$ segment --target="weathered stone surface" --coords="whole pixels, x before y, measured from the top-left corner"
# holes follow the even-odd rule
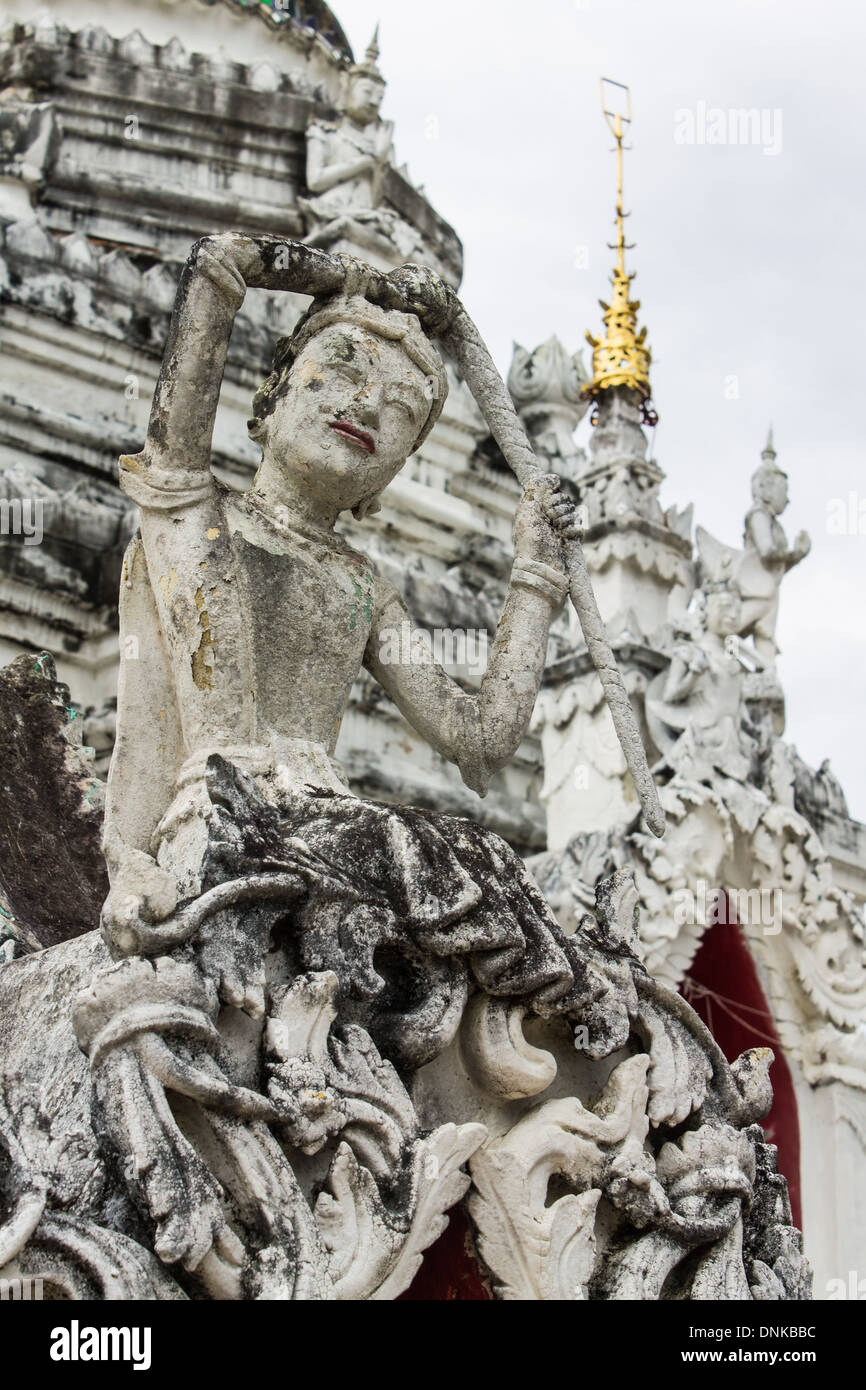
[[[212,805],[205,889],[142,943],[146,953],[111,963],[95,933],[0,970],[0,1010],[4,1031],[0,1091],[7,1105],[0,1181],[11,1217],[0,1229],[2,1277],[46,1265],[49,1282],[73,1297],[391,1299],[407,1288],[452,1205],[466,1193],[480,1253],[499,1298],[804,1298],[809,1282],[784,1192],[755,1120],[768,1105],[765,1056],[747,1055],[730,1068],[686,1003],[648,978],[634,953],[636,897],[627,871],[605,884],[574,937],[513,941],[507,956],[535,974],[536,991],[516,995],[499,974],[456,1000],[447,1033],[431,1031],[424,1004],[437,998],[444,963],[462,961],[467,941],[399,932],[375,959],[358,908],[371,909],[368,866],[343,855],[344,876],[317,849],[283,827],[265,801],[236,769],[214,758],[207,777]],[[411,1017],[428,1042],[424,1067],[392,1021]],[[378,886],[397,908],[404,886],[395,863]],[[331,898],[330,931],[310,911],[319,885]],[[478,962],[504,953],[492,939],[469,959],[476,977],[490,977]],[[361,824],[366,807],[348,798],[340,814]],[[756,1170],[768,1174],[752,1202]],[[303,969],[311,948],[317,968]]]
[[[26,943],[48,946],[95,928],[108,884],[100,846],[105,785],[93,773],[92,751],[82,745],[81,717],[70,704],[69,690],[57,681],[52,657],[45,654],[19,657],[0,673],[0,718],[4,731],[4,754],[0,776],[0,838],[4,847],[0,863],[0,882],[11,933]]]

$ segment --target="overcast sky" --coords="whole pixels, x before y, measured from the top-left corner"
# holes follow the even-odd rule
[[[718,0],[714,5],[688,0],[444,0],[424,7],[401,0],[335,0],[334,7],[360,57],[377,20],[381,21],[381,67],[389,83],[383,113],[396,123],[397,156],[464,241],[466,269],[462,295],[504,372],[514,339],[531,349],[555,331],[571,351],[599,324],[598,296],[607,292],[614,193],[613,143],[600,115],[598,81],[603,75],[631,85],[634,117],[625,181],[635,285],[654,355],[653,394],[661,416],[653,452],[666,473],[662,504],[695,502],[696,520],[728,544],[740,545],[751,477],[772,420],[780,465],[790,476],[791,504],[782,519],[790,542],[801,527],[812,534],[813,554],[784,581],[778,632],[790,738],[813,767],[828,756],[846,789],[852,814],[866,820],[866,739],[862,728],[866,631],[866,498],[862,243],[866,10],[853,0]],[[765,112],[758,143],[698,144],[702,113],[743,108]],[[864,510],[863,533],[830,534],[827,509],[851,493]],[[683,111],[693,114],[695,144],[676,140],[690,132]]]

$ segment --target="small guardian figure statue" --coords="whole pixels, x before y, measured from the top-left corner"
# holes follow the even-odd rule
[[[428,256],[419,234],[393,210],[383,205],[387,172],[394,162],[393,123],[382,119],[380,109],[386,85],[377,63],[379,52],[377,32],[367,50],[364,62],[354,65],[348,74],[344,109],[338,122],[314,120],[307,129],[306,181],[312,196],[298,199],[308,225],[307,243],[332,250],[349,250],[386,269],[401,259],[424,262]]]
[[[793,546],[789,547],[784,529],[778,519],[788,505],[788,477],[777,465],[771,430],[751,482],[753,505],[746,514],[744,528],[744,547],[741,551],[725,545],[701,527],[696,528],[700,572],[714,584],[726,587],[739,603],[739,622],[735,636],[752,638],[759,667],[772,677],[778,648],[775,638],[781,582],[785,574],[809,554],[812,543],[803,530],[796,536]]]
[[[753,506],[746,515],[744,534],[745,552],[738,571],[737,584],[743,600],[743,636],[752,635],[756,651],[766,667],[774,665],[778,649],[775,638],[780,586],[783,576],[809,554],[812,542],[804,531],[799,532],[791,548],[778,518],[788,505],[788,477],[777,465],[771,430],[760,463],[752,479]]]

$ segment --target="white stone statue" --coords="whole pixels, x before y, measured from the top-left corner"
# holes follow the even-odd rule
[[[746,515],[744,536],[745,555],[738,571],[737,580],[744,606],[742,636],[752,635],[757,653],[768,666],[773,662],[778,651],[775,638],[780,586],[783,576],[809,554],[812,544],[805,530],[799,532],[792,547],[788,547],[786,536],[778,518],[788,505],[788,476],[776,467],[771,435],[762,456],[762,464],[752,477],[753,506]]]
[[[424,261],[430,259],[419,233],[394,211],[382,205],[388,168],[394,165],[393,123],[381,119],[380,109],[386,85],[377,65],[379,50],[375,34],[363,62],[349,69],[344,110],[338,122],[312,121],[307,130],[306,182],[313,196],[298,200],[308,222],[308,244],[362,254],[373,263],[388,267],[402,260]]]
[[[729,639],[741,630],[742,616],[740,599],[733,589],[722,587],[695,595],[696,625],[695,638],[674,644],[668,668],[651,683],[646,696],[646,718],[652,737],[663,753],[665,763],[678,775],[688,781],[713,783],[719,775],[746,783],[750,772],[749,745],[743,729],[743,665]]]
[[[753,505],[745,517],[744,550],[738,551],[719,542],[700,526],[696,532],[703,575],[713,581],[724,582],[736,589],[742,601],[739,636],[752,637],[757,655],[764,668],[773,668],[778,651],[775,636],[781,581],[785,574],[809,554],[812,542],[804,531],[799,532],[792,547],[788,547],[786,535],[778,519],[788,504],[788,478],[776,465],[771,431],[762,456],[762,463],[752,476]]]
[[[208,757],[217,752],[252,775],[271,803],[298,822],[351,794],[332,756],[351,689],[363,667],[377,679],[420,734],[460,769],[467,784],[483,795],[491,775],[509,760],[526,732],[541,678],[551,617],[564,600],[566,581],[558,532],[571,526],[572,509],[552,478],[531,488],[518,508],[514,530],[516,558],[503,616],[478,695],[468,695],[412,640],[409,661],[392,659],[394,632],[409,620],[403,599],[334,529],[342,511],[364,516],[436,422],[447,391],[447,378],[435,349],[414,316],[383,310],[360,296],[341,296],[319,304],[277,351],[273,372],[255,397],[250,431],[263,448],[263,460],[250,490],[241,496],[218,485],[210,472],[210,444],[221,369],[232,319],[244,292],[245,258],[257,262],[257,246],[229,238],[200,245],[189,295],[196,299],[176,348],[176,367],[158,391],[145,450],[121,462],[121,487],[141,506],[141,536],[128,551],[121,597],[121,644],[135,636],[140,660],[121,669],[117,747],[110,777],[105,842],[112,886],[103,921],[121,940],[131,918],[158,919],[172,912],[178,899],[199,892],[210,802],[203,788]],[[378,814],[384,854],[425,876],[415,907],[428,928],[471,911],[478,897],[465,869],[449,850],[445,872],[436,834],[394,812]]]

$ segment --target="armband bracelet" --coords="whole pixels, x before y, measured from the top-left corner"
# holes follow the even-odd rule
[[[517,557],[514,562],[511,573],[511,585],[522,587],[542,594],[556,611],[560,608],[568,591],[568,581],[560,571],[539,561]]]

